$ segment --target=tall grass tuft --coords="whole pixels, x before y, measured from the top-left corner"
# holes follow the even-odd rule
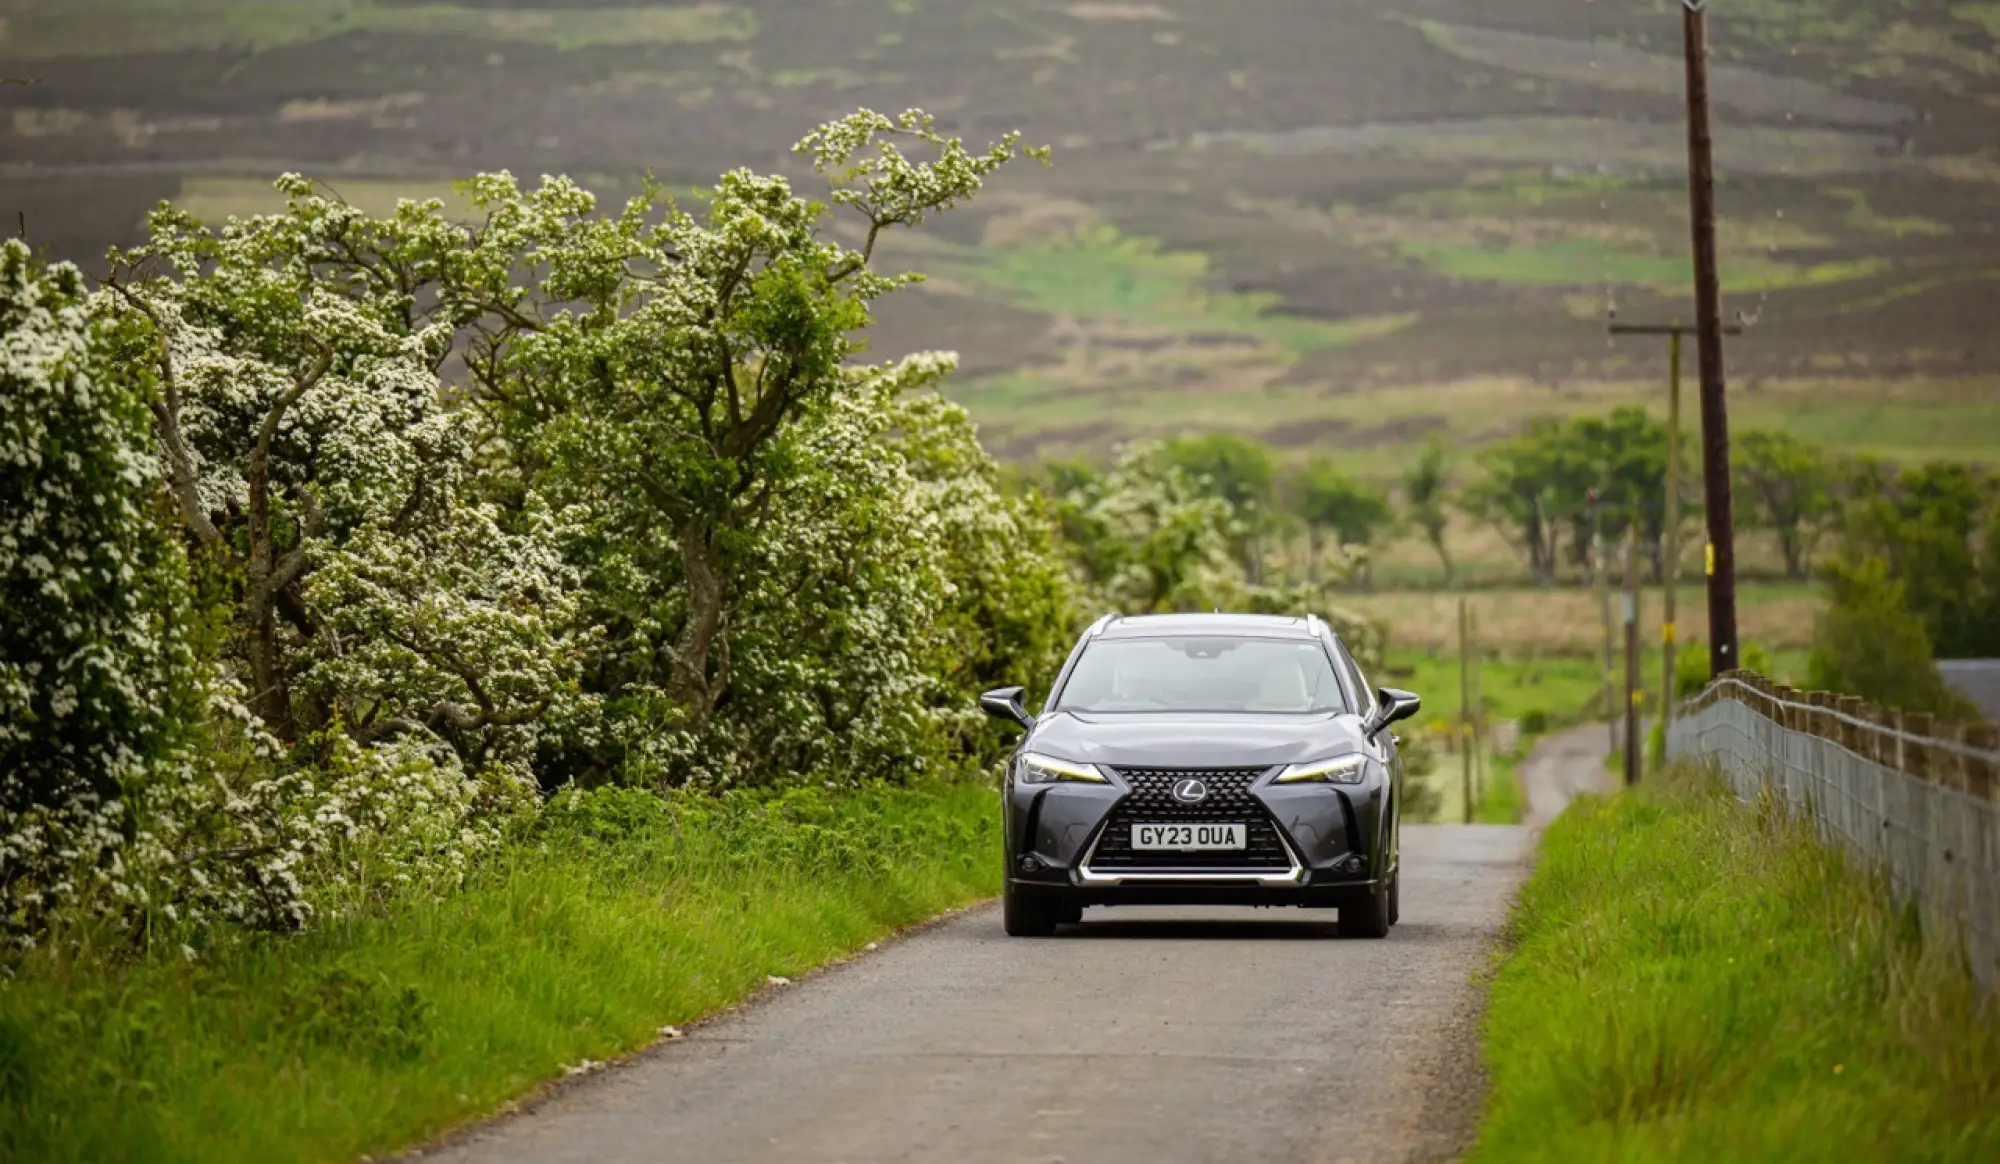
[[[1895,904],[1878,880],[1856,869],[1772,804],[1745,808],[1695,772],[1679,771],[1625,797],[1582,800],[1552,826],[1510,921],[1510,949],[1495,975],[1484,1035],[1492,1092],[1472,1160],[1483,1162],[1542,1160],[1691,1161],[2000,1161],[2000,1021],[1967,972],[1957,942]]]

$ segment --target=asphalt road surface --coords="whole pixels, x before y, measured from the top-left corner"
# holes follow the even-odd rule
[[[1044,940],[1008,939],[992,906],[959,916],[834,970],[802,980],[453,1142],[431,1158],[455,1164],[685,1162],[940,1162],[951,1164],[1445,1160],[1463,1143],[1476,1119],[1479,1089],[1472,975],[1497,934],[1532,843],[1526,827],[1406,826],[1401,922],[1384,941],[1338,939],[1325,912],[1212,908],[1086,910],[1085,922]]]
[[[1617,789],[1620,778],[1605,765],[1611,748],[1607,727],[1600,723],[1585,725],[1541,738],[1518,770],[1526,792],[1526,824],[1539,829],[1554,819],[1578,795],[1586,793],[1608,793]],[[1642,738],[1646,725],[1642,723]]]

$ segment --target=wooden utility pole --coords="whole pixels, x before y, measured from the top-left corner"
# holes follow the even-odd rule
[[[1617,713],[1615,686],[1615,648],[1608,574],[1605,563],[1600,492],[1594,488],[1587,493],[1592,525],[1591,560],[1594,579],[1599,595],[1604,646],[1603,693],[1610,751],[1615,752],[1618,746]]]
[[[1638,725],[1638,713],[1641,693],[1639,632],[1638,523],[1636,513],[1625,542],[1623,613],[1626,663],[1625,686],[1625,742],[1624,765],[1625,782],[1628,787],[1638,784],[1643,743]]]
[[[1679,489],[1680,389],[1682,358],[1682,336],[1678,330],[1670,336],[1670,375],[1667,460],[1661,557],[1661,579],[1663,587],[1662,643],[1663,659],[1660,711],[1663,737],[1670,730],[1677,694],[1677,590],[1679,563]]]
[[[1683,336],[1695,329],[1676,322],[1668,324],[1610,324],[1611,335],[1666,335],[1669,339],[1668,442],[1662,537],[1663,622],[1662,626],[1663,676],[1661,711],[1664,729],[1670,728],[1676,694],[1677,668],[1677,592],[1680,561],[1680,491],[1681,383]],[[1742,335],[1743,327],[1732,325],[1721,329],[1724,335]]]
[[[1720,296],[1716,251],[1716,217],[1707,60],[1706,0],[1683,0],[1689,134],[1691,216],[1701,390],[1704,484],[1708,540],[1706,555],[1711,674],[1738,668],[1730,458],[1721,339]]]
[[[1472,742],[1470,726],[1470,689],[1469,612],[1467,600],[1462,596],[1459,601],[1458,620],[1461,673],[1461,716],[1459,738],[1462,754],[1463,823],[1469,824],[1473,822],[1474,796],[1472,780]]]
[[[1474,760],[1473,785],[1475,800],[1483,800],[1486,771],[1483,747],[1484,739],[1483,662],[1478,632],[1476,608],[1468,607],[1468,653],[1471,669],[1470,733]]]

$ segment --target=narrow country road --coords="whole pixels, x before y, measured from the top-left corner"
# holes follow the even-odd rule
[[[1533,828],[1545,827],[1579,794],[1615,791],[1619,779],[1605,766],[1610,750],[1607,728],[1601,723],[1585,725],[1541,738],[1517,770],[1527,797],[1526,824]]]
[[[1479,1090],[1473,983],[1527,860],[1532,832],[1515,826],[1406,826],[1401,921],[1385,941],[1334,938],[1329,913],[1211,908],[1093,910],[1051,940],[1006,939],[996,907],[971,912],[782,991],[555,1095],[530,1111],[482,1127],[427,1157],[442,1164],[577,1164],[937,1161],[941,1164],[1398,1161],[1447,1159],[1476,1121]]]

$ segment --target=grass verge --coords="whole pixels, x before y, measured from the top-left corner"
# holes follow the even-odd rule
[[[126,963],[70,948],[35,953],[0,985],[0,1160],[343,1161],[404,1145],[496,1108],[585,1059],[600,1061],[650,1042],[663,1024],[685,1023],[745,998],[772,975],[793,976],[899,928],[997,890],[998,811],[989,788],[954,786],[668,807],[648,793],[600,795],[550,809],[541,832],[496,856],[463,892],[390,906],[301,936],[242,938],[189,960],[177,950]]]
[[[1512,948],[1494,979],[1484,1034],[1492,1090],[1472,1161],[1968,1161],[2000,1159],[2000,1025],[1965,972],[1954,945],[1893,905],[1880,886],[1773,809],[1748,810],[1693,775],[1679,773],[1622,798],[1581,800],[1551,827],[1511,920]]]

